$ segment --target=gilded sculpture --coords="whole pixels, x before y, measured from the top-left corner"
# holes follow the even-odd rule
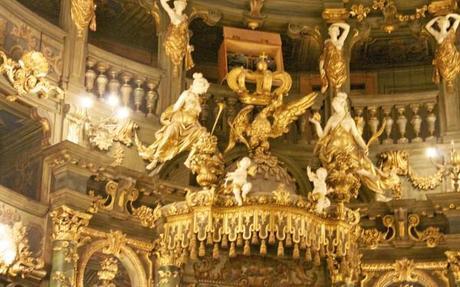
[[[93,0],[71,0],[71,16],[77,30],[77,35],[82,38],[83,32],[89,27],[92,31],[96,31],[96,15],[95,11],[96,9],[96,5]]]
[[[330,38],[325,41],[323,51],[319,60],[319,67],[322,87],[320,92],[325,93],[329,87],[335,92],[338,92],[347,79],[348,75],[347,68],[347,64],[345,60],[343,50],[344,44],[350,30],[350,26],[346,23],[337,23],[332,23],[328,30]]]
[[[323,130],[317,116],[312,117],[310,121],[314,126],[319,139],[315,147],[315,152],[318,156],[323,166],[328,172],[328,182],[335,192],[347,200],[351,197],[356,197],[361,181],[369,189],[375,192],[377,200],[389,200],[385,192],[386,190],[391,188],[394,183],[389,176],[376,167],[368,157],[368,144],[363,139],[355,123],[348,110],[347,94],[340,92],[332,100],[332,113]],[[376,138],[379,134],[372,136],[371,140]]]
[[[434,69],[433,81],[438,85],[443,80],[446,84],[447,90],[451,92],[454,86],[454,82],[460,70],[460,55],[455,44],[456,38],[456,32],[460,22],[460,15],[453,13],[442,16],[438,16],[430,20],[425,26],[428,31],[435,39],[438,45],[433,63]],[[438,28],[434,28],[435,23]],[[450,23],[452,19],[454,23]]]
[[[286,71],[279,71],[273,72],[268,69],[267,56],[263,54],[259,56],[259,59],[256,66],[256,71],[249,70],[242,67],[233,68],[226,76],[227,83],[230,89],[236,93],[242,103],[252,105],[267,105],[280,96],[286,96],[292,85],[292,78]],[[256,86],[255,91],[251,92],[247,87],[247,82],[255,82]]]
[[[17,92],[17,95],[11,95],[6,98],[9,100],[14,101],[19,97],[24,97],[28,95],[37,95],[41,98],[46,98],[53,93],[58,98],[62,98],[64,93],[60,88],[51,84],[46,78],[49,70],[49,66],[47,61],[43,54],[35,51],[31,51],[24,54],[19,61],[15,61],[7,57],[6,53],[0,50],[0,57],[3,61],[0,65],[0,73],[4,75]]]
[[[231,129],[230,133],[229,142],[225,152],[231,151],[238,142],[245,144],[251,153],[267,153],[269,149],[268,139],[278,137],[289,131],[288,126],[309,108],[313,104],[317,94],[313,93],[288,104],[283,104],[283,99],[289,91],[292,84],[292,80],[289,74],[285,72],[273,72],[269,70],[265,55],[261,55],[257,64],[257,70],[253,71],[240,67],[232,69],[226,76],[228,85],[238,96],[241,102],[247,105],[237,114],[233,121],[228,123]],[[265,107],[257,114],[252,122],[250,122],[251,114],[257,104]],[[250,91],[245,84],[250,81],[255,82],[256,86],[254,91]],[[279,86],[273,89],[274,82],[278,82]],[[272,122],[269,120],[273,118]]]
[[[332,204],[326,195],[332,191],[328,188],[326,182],[327,176],[328,174],[326,168],[318,168],[315,173],[311,171],[310,165],[307,168],[307,175],[310,181],[313,182],[314,187],[312,192],[312,196],[314,197],[316,202],[315,207],[315,211],[319,214],[323,214],[326,209]]]
[[[161,116],[160,121],[163,127],[155,133],[155,141],[149,146],[144,146],[140,141],[136,134],[135,139],[141,158],[150,162],[146,168],[150,170],[154,169],[160,164],[164,163],[183,151],[190,150],[200,137],[209,132],[199,122],[199,116],[201,112],[201,102],[200,95],[206,93],[209,87],[208,81],[199,73],[193,74],[194,80],[190,88],[181,94],[175,104],[167,108]]]
[[[162,6],[167,13],[171,21],[165,38],[164,46],[166,54],[172,62],[174,75],[177,75],[184,59],[185,63],[185,69],[190,70],[194,65],[192,56],[193,48],[190,44],[189,28],[189,18],[184,12],[187,5],[187,0],[179,0],[173,1],[174,8],[171,8],[168,3],[169,0],[160,0]]]
[[[235,171],[226,173],[226,176],[224,185],[227,186],[228,182],[231,181],[231,188],[236,201],[240,207],[243,205],[243,201],[245,201],[248,193],[251,191],[252,185],[248,180],[249,175],[255,176],[255,171],[252,165],[251,159],[247,157],[243,157],[237,164],[237,167]]]

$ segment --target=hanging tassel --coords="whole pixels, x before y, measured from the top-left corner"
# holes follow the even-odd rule
[[[263,239],[260,246],[260,253],[263,257],[264,256],[267,254],[267,250],[266,241],[267,240]]]
[[[199,251],[198,253],[199,257],[204,257],[206,254],[205,245],[204,241],[201,241],[200,244]]]
[[[253,231],[252,237],[251,240],[251,244],[253,245],[257,245],[259,244],[258,235],[256,231]]]
[[[196,241],[195,237],[193,237],[190,244],[190,257],[192,260],[196,260],[198,258],[197,254]]]
[[[320,254],[320,257],[325,257],[325,249],[324,245],[321,245],[320,249],[320,253],[319,251]]]
[[[286,239],[286,247],[290,247],[292,246],[292,242],[291,235],[289,234],[287,234]]]
[[[229,257],[232,258],[236,257],[236,253],[235,242],[231,242],[230,247],[229,253]]]
[[[270,245],[274,245],[276,241],[275,236],[273,232],[270,233],[268,244],[269,243]]]
[[[311,250],[308,246],[306,249],[305,255],[305,259],[307,262],[311,262],[312,260],[312,255]]]
[[[228,239],[227,235],[223,235],[222,241],[221,244],[222,248],[228,248]]]
[[[246,240],[244,246],[243,251],[243,255],[248,256],[250,255],[251,248],[250,247],[249,240]]]
[[[239,235],[238,233],[237,242],[237,247],[242,247],[243,245],[243,240],[241,232]]]
[[[212,253],[213,259],[218,259],[219,257],[219,244],[217,243],[215,243],[213,249],[213,255]]]
[[[280,257],[284,256],[284,252],[283,241],[279,241],[277,251],[277,255]]]
[[[316,266],[320,266],[321,264],[321,260],[319,252],[315,252],[314,261],[314,265]]]
[[[302,250],[306,249],[307,245],[306,247],[306,241],[304,237],[301,237],[300,243],[300,247]]]
[[[294,245],[293,252],[293,257],[294,259],[298,259],[300,257],[300,253],[299,246],[296,242]]]
[[[210,232],[208,232],[207,236],[207,240],[206,244],[208,245],[212,245],[213,244],[212,233]]]

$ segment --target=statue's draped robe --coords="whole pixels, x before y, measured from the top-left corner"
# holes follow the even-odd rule
[[[189,45],[188,19],[186,18],[178,25],[170,24],[166,35],[164,45],[166,54],[170,59],[173,64],[174,73],[177,74],[179,68],[185,56],[185,66],[186,70],[191,69],[194,65],[191,53],[192,53],[192,49]]]
[[[149,146],[140,151],[140,155],[145,159],[152,160],[156,160],[160,162],[168,161],[181,152],[191,149],[192,145],[197,141],[199,137],[207,133],[206,129],[199,124],[198,117],[201,110],[199,107],[199,99],[192,96],[187,99],[179,110],[175,112],[173,110],[173,106],[168,107],[161,117],[161,122],[164,126],[155,133],[155,142]]]
[[[438,45],[433,63],[435,71],[434,70],[433,80],[436,84],[440,83],[442,78],[444,80],[449,88],[453,88],[453,82],[457,75],[460,70],[460,56],[455,44],[456,33],[452,28],[446,37],[443,42]]]
[[[320,57],[320,62],[322,62],[324,66],[320,70],[322,86],[323,93],[329,86],[335,90],[340,89],[345,82],[347,78],[347,69],[345,60],[343,56],[342,50],[338,49],[331,40],[325,41],[323,52]]]
[[[383,194],[386,189],[390,188],[389,183],[387,183],[385,178],[383,178],[369,158],[364,154],[359,146],[356,142],[351,132],[347,132],[342,126],[340,122],[336,127],[332,129],[329,133],[321,138],[314,149],[323,165],[329,173],[342,158],[346,161],[339,164],[345,164],[351,168],[353,175],[359,177],[362,183],[368,188],[376,193]]]

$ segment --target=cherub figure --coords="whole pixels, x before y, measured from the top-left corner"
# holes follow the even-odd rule
[[[328,174],[326,169],[321,167],[316,170],[316,173],[312,172],[309,165],[307,168],[307,174],[310,181],[313,182],[314,188],[312,194],[317,198],[317,202],[315,207],[315,211],[321,215],[331,204],[330,200],[325,196],[332,191],[328,188],[326,184],[326,179]]]
[[[237,163],[237,167],[235,171],[227,173],[225,180],[224,186],[227,187],[229,181],[233,182],[232,183],[232,191],[239,206],[242,206],[243,202],[246,198],[247,194],[251,191],[253,185],[249,182],[247,180],[248,175],[255,176],[255,166],[253,166],[250,157],[245,157]]]

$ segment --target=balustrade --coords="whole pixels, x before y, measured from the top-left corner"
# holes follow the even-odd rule
[[[134,62],[108,52],[91,45],[89,45],[89,55],[86,63],[85,82],[85,86],[86,90],[100,100],[104,101],[108,95],[113,95],[117,97],[122,105],[129,108],[137,114],[142,114],[148,117],[152,117],[155,115],[156,105],[158,98],[157,88],[162,74],[160,70],[155,68]]]
[[[383,133],[374,144],[401,144],[410,143],[433,142],[438,135],[437,126],[437,91],[429,91],[430,92],[407,93],[384,95],[351,96],[352,114],[359,129],[363,134],[366,141],[383,127]],[[229,131],[228,120],[234,118],[242,106],[233,93],[221,86],[212,85],[203,102],[203,109],[201,117],[202,123],[211,128],[217,115],[217,103],[223,102],[226,106],[216,125],[215,133],[220,137],[227,137]],[[317,139],[315,132],[308,120],[315,112],[323,114],[323,108],[314,106],[298,119],[297,124],[292,125],[290,134],[283,138],[284,142],[295,144],[307,144],[312,145],[316,143]],[[325,120],[323,116],[323,125]]]
[[[426,141],[432,142],[437,135],[436,121],[438,120],[436,108],[437,100],[437,91],[431,91],[429,92],[407,93],[401,94],[381,95],[351,96],[351,103],[355,118],[361,118],[363,121],[357,121],[358,129],[362,129],[364,138],[367,140],[380,129],[383,123],[383,133],[375,144],[394,144],[417,143]]]

